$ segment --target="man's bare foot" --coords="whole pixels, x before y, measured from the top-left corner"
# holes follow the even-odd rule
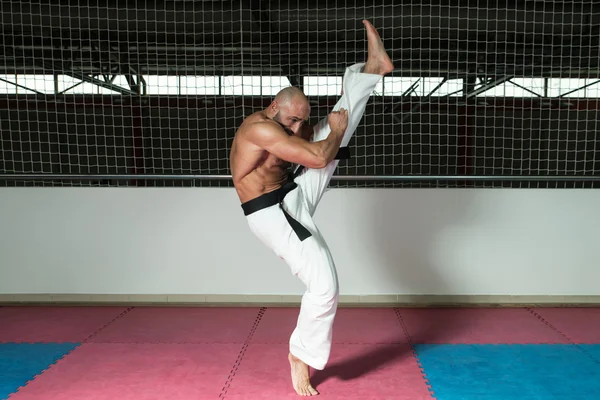
[[[291,368],[291,374],[293,386],[298,395],[303,396],[311,396],[320,394],[311,386],[309,379],[309,369],[308,365],[303,362],[299,359],[290,353],[288,356]]]
[[[368,49],[368,57],[364,68],[364,72],[367,73],[382,75],[386,75],[394,70],[394,66],[385,49],[379,34],[370,22],[366,20],[362,21],[365,26],[367,31]]]

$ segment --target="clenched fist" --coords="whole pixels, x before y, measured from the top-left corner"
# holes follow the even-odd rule
[[[348,111],[342,108],[338,111],[334,111],[329,114],[328,119],[328,123],[330,127],[331,131],[339,134],[343,134],[346,130],[348,123]]]

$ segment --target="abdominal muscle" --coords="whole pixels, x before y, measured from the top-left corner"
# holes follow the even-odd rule
[[[263,194],[271,192],[278,189],[286,183],[288,179],[288,169],[289,164],[284,162],[279,165],[269,165],[268,162],[275,156],[268,155],[266,163],[256,168],[250,173],[234,184],[241,202],[246,202]]]

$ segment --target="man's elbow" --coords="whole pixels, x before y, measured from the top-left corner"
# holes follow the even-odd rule
[[[326,167],[329,162],[329,161],[325,155],[318,154],[313,157],[312,158],[310,162],[311,165],[307,165],[307,167],[314,169],[321,169]]]

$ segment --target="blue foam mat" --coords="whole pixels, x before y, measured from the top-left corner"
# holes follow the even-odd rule
[[[78,343],[0,343],[0,399],[6,399],[12,393],[32,379],[73,349],[79,345]]]
[[[419,362],[435,398],[439,400],[455,399],[508,400],[525,399],[529,400],[546,399],[600,399],[600,364],[590,354],[600,355],[600,345],[589,345],[583,350],[574,345],[552,344],[503,345],[471,344],[446,345],[442,344],[423,344],[415,346]]]
[[[592,358],[597,362],[598,362],[600,367],[600,344],[578,344],[579,347]]]

